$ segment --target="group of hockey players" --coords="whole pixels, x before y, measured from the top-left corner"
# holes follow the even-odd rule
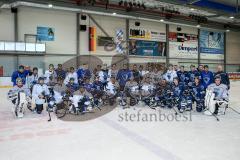
[[[180,112],[189,111],[193,109],[193,104],[196,103],[196,111],[199,112],[206,111],[205,106],[205,98],[206,90],[211,90],[214,94],[214,100],[221,100],[228,101],[228,91],[230,88],[230,83],[227,73],[223,72],[223,67],[219,65],[216,73],[209,71],[208,65],[199,65],[197,68],[193,65],[190,66],[190,71],[186,71],[183,65],[179,67],[170,65],[165,70],[161,70],[156,66],[145,66],[133,64],[130,70],[128,64],[124,64],[121,69],[117,69],[117,64],[112,64],[110,68],[105,64],[97,66],[93,71],[89,69],[88,65],[84,64],[77,68],[71,67],[66,71],[60,63],[55,69],[53,64],[50,64],[48,70],[47,69],[43,75],[38,75],[38,68],[34,68],[31,70],[26,70],[24,66],[20,65],[18,70],[13,72],[12,77],[13,87],[9,93],[24,92],[31,100],[31,105],[27,107],[31,110],[40,114],[44,109],[49,108],[55,104],[59,104],[63,103],[63,97],[68,95],[74,107],[70,108],[75,112],[77,108],[82,113],[92,110],[91,101],[97,106],[102,101],[107,101],[111,105],[117,102],[125,108],[135,105],[140,101],[142,101],[147,105],[153,107],[166,107],[170,108],[177,107]],[[218,114],[218,102],[211,111],[212,114]],[[15,98],[10,98],[15,105],[18,103],[15,96]]]

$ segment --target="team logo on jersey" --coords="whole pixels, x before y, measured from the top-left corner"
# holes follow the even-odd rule
[[[123,74],[122,77],[123,80],[126,81],[128,80],[128,74]]]
[[[105,72],[103,72],[103,76],[104,80],[107,80],[108,76],[109,75]]]
[[[191,81],[194,81],[195,74],[191,73],[193,74],[190,74]]]
[[[220,88],[214,88],[215,97],[218,97],[220,94]]]
[[[207,84],[208,84],[210,80],[210,78],[208,77],[204,77],[203,79],[206,85]]]
[[[175,95],[180,95],[180,88],[179,87],[175,87],[174,89]]]
[[[185,81],[185,75],[183,74],[181,74],[180,79],[182,82]]]
[[[171,74],[169,72],[167,75],[168,80],[169,79],[171,78]]]

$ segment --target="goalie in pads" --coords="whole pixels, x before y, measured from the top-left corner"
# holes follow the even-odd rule
[[[215,114],[215,115],[223,113],[224,115],[225,111],[225,110],[228,104],[229,99],[228,92],[228,87],[224,84],[221,83],[221,78],[220,76],[216,76],[215,79],[215,83],[209,85],[206,91],[205,102],[206,110],[204,113],[204,114],[209,115]]]
[[[24,85],[23,84],[23,80],[21,78],[17,78],[16,80],[16,84],[8,93],[8,99],[11,100],[14,105],[13,110],[16,116],[16,117],[21,118],[24,116],[24,112],[26,108],[30,103],[30,90]]]

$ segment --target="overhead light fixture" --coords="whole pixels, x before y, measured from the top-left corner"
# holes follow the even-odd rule
[[[164,22],[163,18],[162,20],[161,18],[160,22]]]
[[[225,24],[224,27],[226,32],[230,32],[230,26],[231,28],[230,24]]]
[[[48,4],[48,7],[51,8],[54,6],[52,4]]]
[[[228,18],[233,19],[234,19],[234,16],[231,16]]]
[[[196,27],[199,28],[202,26],[198,24]]]
[[[189,10],[193,11],[196,9],[192,8]]]
[[[114,12],[115,13],[111,13],[114,15],[118,14]]]

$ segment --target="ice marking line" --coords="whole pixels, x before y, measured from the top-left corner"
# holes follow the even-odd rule
[[[140,145],[147,149],[149,151],[153,153],[161,159],[164,160],[182,160],[182,159],[158,145],[141,136],[138,134],[131,131],[125,127],[105,117],[101,117],[100,120],[107,125],[123,134],[124,135],[128,138]]]

